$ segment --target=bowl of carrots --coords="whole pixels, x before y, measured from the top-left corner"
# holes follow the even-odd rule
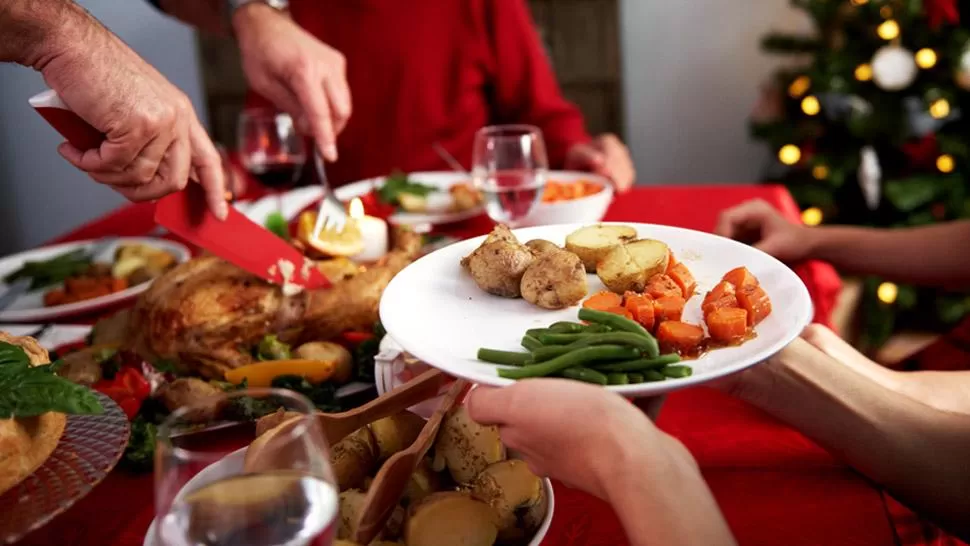
[[[601,221],[613,199],[613,189],[611,183],[605,178],[588,173],[567,171],[553,171],[548,174],[548,179],[540,202],[527,219],[527,223],[533,226],[572,223],[593,223]]]

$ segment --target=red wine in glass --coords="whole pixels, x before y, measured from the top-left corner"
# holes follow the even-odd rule
[[[294,186],[300,178],[303,170],[304,164],[295,162],[279,162],[275,163],[255,164],[249,165],[249,171],[259,182],[262,185],[268,189],[278,191],[286,190]]]

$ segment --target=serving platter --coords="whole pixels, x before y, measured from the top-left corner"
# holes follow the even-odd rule
[[[460,266],[460,260],[480,245],[484,236],[453,244],[421,258],[400,272],[385,289],[380,306],[380,318],[389,335],[406,351],[415,357],[452,375],[485,385],[507,386],[515,381],[497,376],[498,366],[476,360],[477,350],[482,347],[521,352],[520,341],[526,329],[545,327],[557,321],[577,321],[578,306],[556,311],[541,309],[523,300],[497,297],[483,292]],[[797,337],[811,321],[813,307],[807,288],[792,270],[776,259],[754,248],[732,240],[706,233],[674,227],[647,224],[623,223],[636,229],[639,237],[663,241],[679,259],[686,264],[697,280],[699,295],[709,291],[726,272],[736,267],[745,266],[756,276],[772,301],[773,311],[756,329],[756,337],[739,346],[717,349],[687,363],[693,368],[693,375],[680,379],[604,387],[628,397],[654,396],[678,389],[702,384],[735,373],[769,358]],[[527,228],[513,231],[519,240],[545,239],[562,246],[567,235],[585,225],[581,223]],[[695,296],[688,301],[683,320],[701,324],[701,297]],[[589,295],[606,289],[596,275],[588,275]]]
[[[43,299],[45,293],[58,285],[48,287],[23,294],[8,307],[0,312],[0,322],[40,322],[94,311],[129,301],[149,288],[151,281],[131,286],[124,290],[103,296],[69,304],[45,307]],[[74,250],[91,248],[98,244],[98,240],[89,240],[52,245],[0,258],[0,279],[19,269],[28,261],[43,261]],[[150,237],[125,237],[116,239],[99,254],[93,261],[110,262],[118,245],[133,244],[149,246],[173,254],[178,264],[187,261],[191,256],[190,250],[182,244],[170,240]],[[0,293],[6,292],[8,286],[0,280]]]
[[[474,218],[484,213],[484,207],[480,206],[468,210],[453,212],[439,212],[415,213],[400,211],[392,215],[388,219],[390,223],[397,225],[419,226],[424,225],[441,225],[454,223]],[[408,172],[408,178],[412,181],[437,188],[437,192],[446,195],[451,186],[462,183],[470,183],[470,175],[448,171]],[[376,177],[350,183],[334,190],[335,197],[342,202],[348,202],[356,197],[362,197],[384,184],[386,177]]]

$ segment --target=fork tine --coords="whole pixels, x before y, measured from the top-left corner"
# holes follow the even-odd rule
[[[323,192],[314,229],[313,236],[317,237],[322,229],[341,231],[345,228],[346,215],[342,205],[335,197],[330,187],[326,172],[325,165],[323,160],[318,153],[314,153],[315,166],[318,174]]]

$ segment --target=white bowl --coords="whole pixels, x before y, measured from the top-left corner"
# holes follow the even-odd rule
[[[246,450],[244,447],[228,455],[221,460],[210,465],[188,481],[177,495],[177,499],[206,484],[242,473]],[[554,511],[554,494],[551,482],[547,477],[542,479],[543,488],[548,500],[546,513],[533,539],[529,542],[527,546],[539,546],[550,528]],[[156,534],[156,521],[153,520],[143,541],[143,546],[159,546]]]
[[[603,177],[589,173],[569,171],[556,171],[549,173],[549,180],[559,182],[573,182],[579,180],[586,180],[602,185],[602,190],[595,194],[571,200],[551,203],[540,203],[526,219],[524,225],[531,226],[576,223],[593,223],[601,221],[610,205],[615,194],[611,182]]]

